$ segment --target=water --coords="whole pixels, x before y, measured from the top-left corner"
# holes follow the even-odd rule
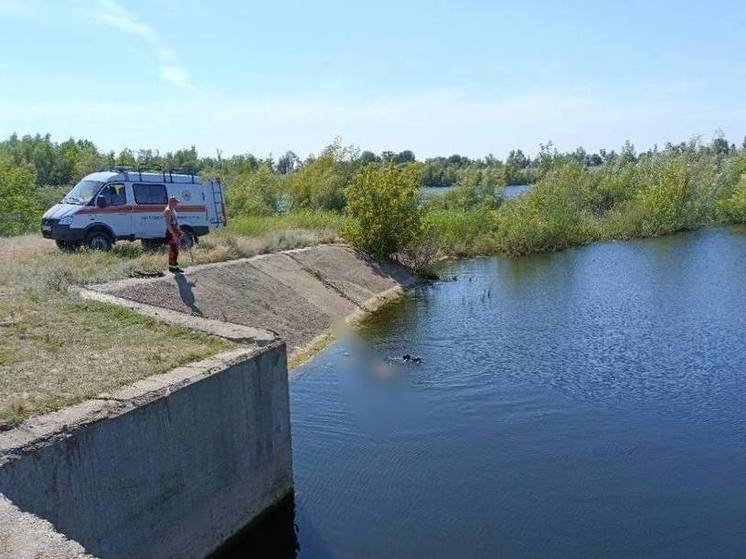
[[[444,272],[459,279],[420,288],[373,316],[359,332],[362,342],[340,339],[295,374],[291,386],[298,558],[389,557],[520,557],[524,558],[743,557],[746,547],[746,237],[723,229],[639,242],[606,243],[537,257],[473,259],[449,264]],[[423,365],[388,367],[378,359],[408,352],[424,356]],[[271,556],[295,556],[286,547]],[[281,521],[292,527],[287,512]]]
[[[532,186],[524,183],[519,185],[507,185],[502,188],[505,198],[513,198],[528,191]],[[448,187],[424,187],[420,189],[422,193],[426,198],[430,197],[443,195],[455,187],[452,186]]]

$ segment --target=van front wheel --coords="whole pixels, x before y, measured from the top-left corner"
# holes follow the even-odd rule
[[[86,236],[85,244],[90,250],[110,251],[113,245],[113,241],[107,233],[100,231],[93,231]]]

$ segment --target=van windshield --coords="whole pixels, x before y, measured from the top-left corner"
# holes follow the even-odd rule
[[[101,187],[103,183],[99,181],[89,180],[82,180],[63,198],[62,202],[70,204],[84,205],[88,204]]]

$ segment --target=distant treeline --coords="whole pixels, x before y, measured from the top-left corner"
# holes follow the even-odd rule
[[[14,166],[32,165],[37,186],[57,186],[74,184],[83,176],[100,168],[119,166],[152,170],[178,170],[198,173],[207,172],[228,176],[255,171],[262,166],[271,172],[285,175],[300,169],[316,160],[318,156],[310,155],[304,160],[290,150],[276,159],[271,156],[265,158],[257,157],[249,153],[223,157],[220,150],[213,156],[201,156],[194,146],[163,154],[153,149],[124,149],[117,153],[113,151],[103,152],[90,140],[73,138],[60,142],[53,141],[50,135],[12,135],[0,143],[0,157]],[[660,151],[682,153],[690,149],[691,142],[676,144],[667,143],[661,150],[656,148],[637,154],[631,142],[626,142],[619,152],[603,150],[589,154],[582,146],[571,152],[559,152],[551,142],[540,144],[538,155],[532,159],[519,149],[510,151],[504,161],[490,154],[483,158],[473,158],[456,154],[445,157],[427,158],[421,162],[420,184],[424,187],[448,187],[458,184],[470,170],[489,170],[500,183],[496,186],[534,183],[543,177],[552,166],[559,162],[575,161],[589,167],[596,167],[614,162],[620,158],[627,160],[649,157]],[[385,151],[379,154],[350,147],[342,147],[338,141],[331,146],[349,165],[362,166],[369,164],[405,164],[418,161],[414,152],[407,150],[399,152]],[[718,154],[736,153],[738,147],[717,134],[715,139],[704,148]]]
[[[302,160],[290,150],[277,159],[246,155],[200,157],[195,147],[162,154],[152,149],[103,153],[89,140],[52,141],[50,136],[13,136],[0,143],[0,198],[4,203],[0,218],[0,235],[18,234],[37,228],[41,211],[61,198],[64,190],[90,172],[106,166],[189,171],[223,177],[227,192],[227,210],[234,223],[257,216],[273,216],[295,212],[353,216],[362,226],[348,231],[349,236],[377,253],[393,246],[414,245],[412,239],[437,239],[440,252],[457,255],[503,253],[516,255],[562,248],[601,239],[643,237],[699,227],[711,223],[746,222],[746,141],[737,146],[718,133],[710,143],[693,140],[640,152],[628,141],[618,151],[587,152],[583,148],[561,153],[550,143],[541,146],[533,160],[519,150],[511,151],[503,162],[491,155],[476,159],[458,155],[418,160],[412,151],[374,153],[336,142]],[[527,194],[504,201],[499,186],[522,183],[536,184]],[[415,201],[412,188],[453,186],[446,194]],[[402,229],[415,208],[418,215],[418,235]],[[408,242],[374,245],[377,239],[398,237]]]

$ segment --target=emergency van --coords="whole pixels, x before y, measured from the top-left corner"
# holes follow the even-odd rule
[[[44,214],[41,224],[42,237],[54,239],[60,249],[71,250],[84,246],[99,250],[109,250],[116,241],[140,239],[146,248],[158,247],[165,242],[166,227],[162,213],[169,197],[174,196],[179,200],[177,211],[179,226],[183,230],[182,245],[188,247],[212,230],[226,225],[225,202],[220,179],[211,178],[204,181],[192,174],[180,174],[169,172],[150,172],[117,169],[109,171],[92,173],[83,178],[63,199]]]

